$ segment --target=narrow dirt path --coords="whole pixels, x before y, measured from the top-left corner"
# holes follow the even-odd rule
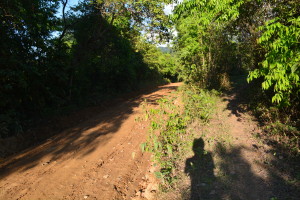
[[[147,122],[140,121],[136,120],[143,114],[140,104],[146,99],[148,103],[155,105],[156,100],[168,94],[172,91],[176,90],[180,83],[174,83],[169,85],[161,86],[155,91],[125,102],[106,110],[95,117],[83,122],[72,128],[64,131],[38,146],[8,159],[0,165],[0,199],[80,199],[129,199],[134,196],[143,184],[145,174],[150,168],[150,155],[141,152],[140,145],[146,139],[147,133]]]
[[[181,169],[183,180],[178,184],[179,192],[173,192],[163,196],[163,199],[211,200],[297,200],[300,196],[300,188],[294,177],[287,173],[288,167],[285,156],[279,153],[274,147],[264,140],[260,140],[258,136],[264,134],[255,118],[248,113],[243,105],[243,100],[237,91],[233,91],[219,99],[216,104],[216,111],[209,123],[205,125],[196,123],[189,127],[190,133],[196,135],[190,155],[186,155],[186,162],[182,164]]]
[[[207,153],[209,151],[212,158],[212,163],[214,167],[210,178],[214,181],[213,187],[210,188],[204,196],[209,199],[221,199],[268,200],[273,196],[271,183],[271,179],[266,161],[273,158],[266,153],[271,147],[258,142],[259,141],[253,136],[262,132],[249,114],[238,109],[240,101],[236,99],[235,93],[234,95],[224,96],[217,104],[217,110],[216,114],[209,125],[203,129]],[[209,164],[205,166],[209,170]]]

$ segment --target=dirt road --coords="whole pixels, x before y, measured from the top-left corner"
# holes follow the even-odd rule
[[[168,85],[162,86],[151,92],[121,103],[100,113],[95,117],[83,122],[72,128],[64,131],[48,140],[44,143],[34,148],[28,150],[7,160],[0,165],[0,199],[79,199],[129,199],[135,196],[141,188],[145,186],[145,175],[150,167],[150,155],[141,152],[140,145],[147,138],[147,122],[137,120],[143,113],[140,105],[145,99],[155,106],[155,101],[175,90],[181,83],[174,83]]]

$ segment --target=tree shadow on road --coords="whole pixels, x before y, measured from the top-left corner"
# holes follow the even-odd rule
[[[58,131],[52,128],[48,130],[38,129],[37,133],[42,135],[46,132],[51,132],[50,136],[52,137],[45,138],[38,144],[20,153],[7,158],[0,165],[0,179],[4,178],[16,172],[21,172],[26,171],[38,165],[49,164],[55,162],[63,157],[67,159],[72,158],[83,158],[92,153],[100,146],[106,145],[114,135],[121,127],[126,119],[127,119],[134,113],[136,108],[145,100],[149,103],[155,103],[157,99],[162,98],[166,93],[166,91],[174,91],[179,86],[167,85],[144,91],[139,94],[135,93],[113,103],[105,108],[93,108],[83,115],[76,118],[77,121],[71,123],[71,127],[67,128],[63,131]],[[165,90],[165,92],[160,92],[161,90]],[[55,123],[51,125],[55,127]]]

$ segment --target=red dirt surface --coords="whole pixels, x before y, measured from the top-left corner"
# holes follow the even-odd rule
[[[135,198],[145,186],[145,178],[151,167],[150,156],[148,153],[142,153],[139,145],[147,139],[147,122],[135,120],[143,116],[143,111],[140,105],[146,98],[148,103],[155,105],[156,100],[168,94],[172,91],[176,90],[180,83],[173,83],[167,85],[158,87],[156,90],[133,99],[122,102],[103,111],[96,115],[91,112],[91,118],[82,122],[75,126],[63,131],[40,145],[13,156],[7,159],[0,164],[0,199],[102,199],[128,199]]]

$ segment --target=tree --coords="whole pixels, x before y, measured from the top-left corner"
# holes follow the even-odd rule
[[[154,33],[162,39],[168,36],[167,26],[169,21],[163,12],[164,6],[169,0],[159,0],[155,1],[145,0],[138,2],[134,1],[96,0],[83,2],[66,12],[67,0],[33,0],[28,1],[14,0],[0,3],[0,63],[0,107],[1,111],[0,118],[0,134],[2,138],[21,132],[34,124],[39,119],[63,109],[80,105],[96,104],[105,97],[126,91],[136,89],[142,82],[162,78],[157,69],[151,69],[150,64],[145,62],[144,55],[136,51],[135,40],[141,36],[141,30]],[[63,17],[59,19],[57,15],[58,9],[62,9]]]
[[[259,68],[256,69],[249,74],[248,81],[251,81],[256,78],[263,77],[262,87],[264,90],[273,89],[274,91],[274,96],[272,97],[272,101],[285,106],[290,105],[292,100],[297,101],[300,89],[300,49],[299,45],[300,39],[300,25],[299,8],[297,9],[297,3],[293,1],[289,2],[282,1],[282,2],[275,4],[275,8],[273,8],[274,16],[275,18],[266,22],[265,25],[260,27],[262,34],[258,41],[258,42],[266,52],[264,58]]]

